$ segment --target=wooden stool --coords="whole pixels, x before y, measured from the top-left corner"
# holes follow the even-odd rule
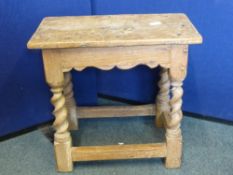
[[[197,44],[202,42],[202,38],[187,17],[183,14],[148,14],[146,15],[121,15],[99,16],[67,17],[48,17],[44,19],[28,43],[28,48],[33,49],[42,49],[43,58],[46,80],[53,94],[51,101],[55,108],[53,113],[55,117],[54,126],[56,130],[54,145],[57,166],[57,170],[61,172],[68,172],[73,170],[73,161],[87,161],[121,159],[152,158],[157,157],[165,158],[165,164],[167,168],[177,168],[181,166],[182,144],[182,138],[180,126],[182,118],[182,110],[181,112],[183,90],[182,83],[186,75],[188,50],[188,44]],[[146,65],[153,69],[159,65],[161,69],[159,85],[160,90],[157,96],[156,105],[152,104],[139,106],[97,107],[77,107],[74,99],[73,94],[70,70],[75,69],[80,71],[88,67],[94,67],[105,70],[109,70],[115,67],[122,69],[130,69],[140,64]],[[166,128],[166,139],[164,143],[139,144],[127,145],[91,146],[72,147],[72,141],[69,129],[77,129],[77,118],[111,117],[128,116],[156,115],[156,126]]]

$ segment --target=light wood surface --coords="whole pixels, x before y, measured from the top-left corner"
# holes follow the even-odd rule
[[[182,148],[182,135],[180,125],[181,125],[181,121],[183,116],[181,108],[182,106],[182,96],[183,94],[182,81],[178,81],[173,79],[171,79],[171,89],[172,97],[170,101],[171,112],[166,116],[166,141],[168,149],[166,158],[165,159],[165,166],[168,168],[178,168],[181,166]]]
[[[160,65],[164,67],[170,67],[170,58],[171,46],[155,45],[157,46],[134,46],[122,47],[100,48],[85,48],[63,49],[47,49],[42,51],[47,55],[53,55],[53,57],[61,63],[61,67],[64,72],[68,71],[73,68],[80,71],[88,67],[95,67],[104,70],[109,70],[115,67],[122,69],[129,69],[134,67],[138,65],[146,65],[150,67],[150,68],[154,68]]]
[[[170,97],[169,92],[170,94],[170,82],[169,78],[168,69],[166,68],[161,67],[160,70],[160,79],[158,83],[159,89],[159,91],[157,95],[156,102],[156,118],[155,123],[157,127],[162,128],[160,127],[164,127],[164,122],[165,118],[170,112],[170,107],[169,103]]]
[[[74,97],[73,89],[72,76],[70,72],[66,72],[65,74],[64,72],[64,94],[66,102],[66,105],[68,112],[69,130],[77,130],[78,128],[78,121],[77,116],[76,103]]]
[[[54,146],[57,169],[57,170],[61,172],[67,172],[72,171],[73,167],[73,163],[71,157],[71,150],[72,142],[70,134],[68,131],[68,125],[69,127],[68,118],[68,114],[67,109],[65,103],[65,98],[63,94],[63,88],[62,84],[59,88],[59,86],[55,87],[51,86],[51,91],[53,94],[51,101],[54,106],[54,110],[53,113],[55,117],[55,121],[54,121],[53,125],[56,131],[54,137]]]
[[[78,118],[100,118],[119,117],[129,117],[144,116],[148,116],[155,115],[155,105],[153,104],[149,104],[147,105],[142,105],[124,106],[106,106],[88,107],[79,107],[77,108],[77,112]]]
[[[181,111],[183,90],[182,85],[187,73],[188,53],[188,45],[202,43],[202,38],[185,14],[147,14],[145,15],[120,15],[98,16],[68,17],[48,17],[44,19],[28,43],[28,48],[35,49],[42,49],[45,77],[53,95],[51,101],[54,106],[54,111],[53,113],[55,117],[54,126],[56,130],[54,142],[57,170],[63,172],[67,172],[72,171],[73,165],[73,161],[81,161],[102,160],[165,157],[165,166],[168,168],[177,168],[181,166],[182,150],[182,135],[180,126],[183,115]],[[129,69],[138,65],[145,65],[151,68],[159,66],[161,69],[159,85],[160,90],[156,99],[156,104],[131,106],[76,107],[76,103],[73,96],[73,85],[71,81],[71,75],[69,71],[73,69],[80,71],[88,67],[94,67],[105,70],[109,70],[115,67],[122,69]],[[165,139],[165,143],[147,144],[123,145],[97,146],[90,146],[72,147],[72,142],[69,130],[77,127],[76,118],[117,117],[151,115],[157,114],[156,123],[157,127],[164,127],[166,131]]]
[[[65,140],[61,142],[54,141],[54,148],[56,161],[56,165],[57,171],[62,172],[71,172],[73,169],[73,164],[71,152],[72,142],[70,137],[69,139],[65,141]]]
[[[166,155],[166,144],[162,143],[158,143],[154,144],[140,144],[124,145],[120,145],[100,146],[89,146],[73,147],[72,150],[72,157],[73,161],[86,161],[103,160],[107,160],[128,159],[146,158],[161,157],[165,157]]]
[[[200,35],[185,14],[144,14],[142,15],[119,15],[97,16],[66,17],[48,17],[43,20],[28,44],[28,48],[38,49],[57,48],[98,47],[127,46],[140,45],[175,44],[190,44],[201,43],[202,39]]]
[[[182,81],[185,79],[187,71],[188,53],[188,45],[173,45],[171,49],[170,56],[170,70],[169,68],[170,78],[171,78],[175,80]]]

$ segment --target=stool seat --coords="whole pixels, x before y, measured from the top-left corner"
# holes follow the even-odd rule
[[[69,172],[73,170],[73,162],[103,160],[133,159],[144,158],[165,158],[165,166],[168,168],[177,168],[181,166],[182,148],[182,134],[180,126],[183,115],[181,111],[183,90],[182,85],[186,76],[188,56],[188,48],[189,44],[197,44],[202,42],[202,37],[194,27],[185,14],[146,14],[144,15],[120,15],[98,16],[66,17],[48,17],[43,20],[37,30],[29,41],[27,46],[31,49],[42,49],[44,68],[46,81],[50,87],[53,95],[51,101],[54,107],[53,115],[55,116],[54,127],[56,131],[54,137],[54,145],[57,170],[61,172]],[[160,67],[160,75],[161,79],[158,83],[159,91],[156,97],[156,104],[150,104],[130,106],[111,106],[83,107],[77,106],[74,97],[72,79],[70,71],[73,69],[80,71],[88,67],[94,67],[105,70],[109,70],[115,67],[122,69],[129,69],[140,64],[146,65],[151,68]],[[156,127],[164,127],[166,131],[164,142],[158,143],[93,146],[73,146],[70,130],[78,129],[78,119],[86,118],[140,116],[145,116],[156,115],[155,121]]]
[[[34,49],[55,48],[66,48],[89,47],[101,47],[124,46],[171,44],[194,44],[201,43],[202,39],[200,35],[189,20],[185,14],[147,14],[143,15],[120,15],[98,16],[64,17],[47,17],[42,21],[37,30],[28,43],[28,48]]]

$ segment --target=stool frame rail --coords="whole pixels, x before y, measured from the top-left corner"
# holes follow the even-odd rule
[[[51,102],[55,108],[53,113],[55,117],[54,128],[56,129],[54,145],[57,166],[57,170],[61,172],[69,172],[73,170],[73,161],[113,160],[111,159],[130,159],[160,157],[165,158],[165,166],[168,168],[177,168],[181,166],[182,146],[182,137],[180,125],[183,116],[181,111],[183,90],[182,83],[186,75],[188,47],[188,45],[153,45],[151,46],[133,46],[121,47],[99,48],[82,48],[60,49],[42,49],[45,74],[47,83],[51,88],[52,95]],[[129,69],[140,64],[146,65],[152,68],[159,66],[161,69],[159,85],[160,90],[157,96],[155,104],[142,105],[136,106],[111,106],[89,107],[77,107],[73,96],[72,81],[70,70],[75,69],[80,71],[88,67],[95,67],[104,70],[109,70],[115,67],[122,69]],[[74,129],[78,129],[78,124],[77,119],[84,118],[138,116],[143,116],[156,115],[155,123],[157,127],[164,127],[166,131],[165,141],[161,143],[138,144],[128,145],[88,146],[73,147],[71,136],[69,130]],[[95,62],[92,61],[94,56]]]

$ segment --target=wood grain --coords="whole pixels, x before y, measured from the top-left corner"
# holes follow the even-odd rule
[[[64,93],[66,104],[66,105],[68,112],[69,130],[77,130],[78,128],[78,120],[76,116],[77,116],[76,103],[74,96],[73,89],[72,76],[70,72],[65,72],[64,75]]]
[[[109,70],[115,67],[122,69],[129,69],[138,65],[146,65],[152,68],[156,67],[160,65],[164,67],[170,67],[170,55],[171,47],[169,46],[155,45],[157,46],[136,46],[122,47],[100,48],[84,48],[62,49],[47,49],[44,52],[50,55],[53,55],[54,58],[61,63],[61,66],[64,72],[71,70],[73,68],[80,71],[88,67],[94,67],[105,70]]]
[[[170,70],[169,68],[170,77],[175,80],[182,81],[185,79],[187,72],[188,54],[188,45],[173,45],[171,49],[170,62]]]
[[[126,106],[107,106],[89,107],[79,107],[77,108],[77,112],[78,118],[100,118],[119,117],[124,117],[144,116],[148,116],[155,115],[155,106],[154,104],[150,104],[148,105],[144,105]]]
[[[180,127],[183,116],[182,109],[181,111],[182,103],[182,96],[183,94],[182,81],[178,81],[174,79],[171,78],[171,94],[170,105],[171,111],[169,115],[165,116],[166,122],[166,141],[168,149],[167,155],[165,161],[165,166],[168,168],[178,168],[181,166],[182,150],[182,132]]]
[[[188,45],[201,43],[203,39],[185,14],[144,14],[142,15],[119,15],[97,16],[69,17],[48,17],[43,20],[35,33],[27,44],[28,48],[35,49],[42,49],[44,68],[47,83],[50,85],[53,96],[51,101],[55,108],[53,113],[56,118],[54,122],[54,126],[56,130],[54,143],[55,153],[58,171],[65,172],[72,171],[74,161],[108,160],[119,159],[128,159],[161,157],[165,157],[165,164],[167,168],[177,168],[181,166],[182,148],[182,137],[180,125],[183,116],[181,111],[183,90],[182,83],[186,76],[187,71],[188,53]],[[160,90],[157,99],[157,105],[152,104],[136,106],[115,106],[87,107],[76,107],[73,95],[71,77],[69,71],[75,69],[80,71],[88,67],[94,67],[105,70],[109,70],[115,67],[122,69],[129,69],[138,65],[146,65],[151,68],[161,67],[161,79],[159,83]],[[75,117],[82,118],[117,117],[154,115],[157,114],[157,126],[164,126],[166,130],[166,142],[153,144],[116,145],[102,146],[93,146],[71,147],[72,142],[68,128],[69,123],[73,124],[73,128],[77,127]]]
[[[73,167],[73,163],[71,159],[71,144],[72,142],[70,134],[68,130],[68,116],[67,109],[65,103],[65,98],[62,92],[63,92],[63,86],[57,87],[55,87],[51,86],[51,90],[53,94],[51,101],[54,106],[53,116],[54,115],[55,116],[55,120],[53,124],[54,127],[56,131],[54,137],[54,145],[56,161],[57,169],[58,171],[65,172],[72,171]]]
[[[62,172],[71,172],[73,169],[73,163],[71,153],[72,142],[70,137],[67,141],[60,142],[54,141],[54,148],[56,161],[57,171]]]
[[[72,150],[72,157],[73,161],[85,161],[106,160],[110,160],[127,159],[148,158],[161,157],[165,157],[166,155],[166,144],[162,143],[158,143],[154,144],[140,144],[124,145],[120,145],[100,146],[89,146],[73,147]]]
[[[156,126],[160,128],[165,126],[164,124],[165,116],[169,114],[170,112],[170,107],[169,103],[170,97],[169,92],[170,94],[170,82],[168,73],[168,69],[164,68],[160,68],[160,79],[158,83],[159,89],[159,91],[156,98],[156,118],[155,122]]]
[[[129,46],[138,45],[173,44],[195,44],[202,42],[202,38],[185,14],[142,14],[140,15],[116,15],[96,16],[62,17],[46,17],[41,23],[39,27],[28,43],[28,48],[35,49],[58,48],[97,47]]]

